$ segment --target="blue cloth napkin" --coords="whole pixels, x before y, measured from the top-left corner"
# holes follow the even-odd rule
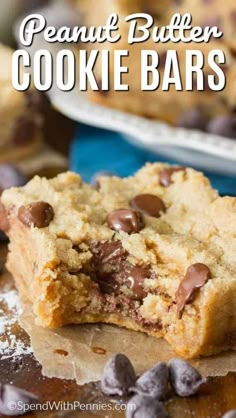
[[[178,161],[166,159],[151,152],[144,150],[133,145],[128,142],[119,134],[111,131],[100,129],[85,125],[80,124],[76,130],[76,134],[71,146],[70,157],[70,169],[81,174],[85,182],[90,182],[92,178],[97,172],[105,170],[114,172],[117,175],[122,177],[131,175],[147,162],[168,162],[172,164],[178,164]],[[227,176],[214,174],[208,171],[204,173],[209,177],[214,188],[218,189],[221,195],[236,195],[236,177]]]

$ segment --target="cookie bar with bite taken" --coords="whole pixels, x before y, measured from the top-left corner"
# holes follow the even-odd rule
[[[1,224],[10,238],[7,267],[14,276],[21,295],[31,301],[38,325],[51,328],[71,324],[104,322],[114,324],[154,336],[166,338],[178,354],[187,358],[208,355],[234,347],[236,334],[236,198],[220,197],[201,173],[189,168],[157,164],[148,164],[133,176],[128,178],[100,177],[97,189],[82,182],[80,176],[69,172],[62,174],[51,180],[36,177],[25,186],[4,191],[1,197]]]

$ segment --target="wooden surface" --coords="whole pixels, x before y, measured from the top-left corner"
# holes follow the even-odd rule
[[[1,383],[10,383],[30,391],[37,395],[42,404],[48,401],[65,402],[71,402],[78,401],[84,404],[95,404],[97,405],[110,402],[108,398],[103,397],[99,389],[99,384],[93,383],[80,388],[74,381],[69,381],[46,377],[42,376],[40,364],[36,360],[33,355],[25,355],[14,360],[8,359],[0,361],[0,369]],[[226,377],[216,378],[212,380],[204,387],[199,395],[193,398],[184,399],[176,398],[172,398],[167,405],[170,417],[177,418],[216,418],[220,417],[227,411],[236,407],[236,373],[229,373]],[[124,413],[112,411],[82,412],[78,410],[72,411],[50,411],[40,411],[28,414],[27,416],[38,417],[56,418],[69,417],[94,417],[94,416],[111,418],[116,417],[124,417]],[[2,287],[7,283],[14,286],[12,277],[4,270],[0,277],[0,287]],[[7,253],[6,244],[0,244],[0,263],[3,264]],[[23,338],[27,338],[23,330],[17,329],[17,334]]]

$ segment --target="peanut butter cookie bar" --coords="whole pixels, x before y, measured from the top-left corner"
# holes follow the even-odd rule
[[[10,243],[7,267],[14,276],[21,295],[31,300],[37,323],[45,327],[58,327],[68,324],[101,322],[114,324],[154,336],[166,338],[179,355],[188,358],[216,353],[234,347],[236,340],[236,198],[220,197],[201,173],[189,168],[168,166],[161,164],[148,164],[133,177],[126,178],[110,177],[100,177],[97,189],[82,182],[80,176],[69,172],[60,175],[52,180],[36,177],[25,186],[4,191],[1,198],[1,228],[9,235]]]

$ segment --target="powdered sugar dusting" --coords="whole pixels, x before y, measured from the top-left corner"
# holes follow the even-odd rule
[[[18,335],[20,332],[20,327],[18,321],[19,315],[21,314],[21,310],[19,297],[17,291],[13,289],[4,289],[0,296],[0,351],[1,359],[15,358],[20,356],[29,354],[33,352],[32,348],[27,341],[26,341]]]
[[[8,309],[20,314],[20,302],[18,294],[16,291],[17,290],[12,289],[1,294],[0,297],[0,302],[2,302],[6,305]]]

